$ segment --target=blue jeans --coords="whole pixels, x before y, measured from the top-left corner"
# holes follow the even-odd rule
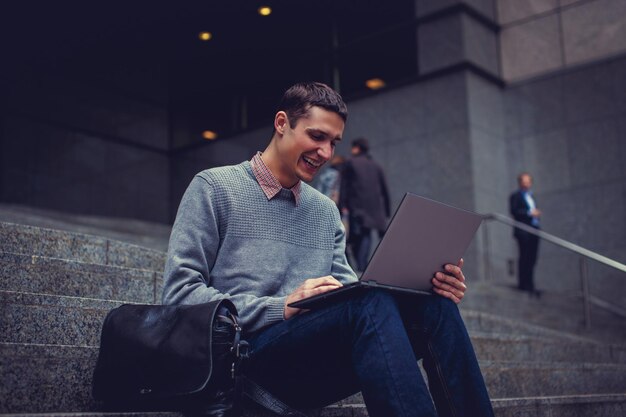
[[[250,360],[246,365],[246,374],[292,407],[303,409],[320,408],[362,390],[369,417],[420,416],[493,416],[491,405],[471,343],[458,309],[454,303],[439,296],[411,296],[392,294],[383,290],[369,289],[357,294],[350,300],[333,304],[321,309],[303,313],[286,321],[275,324],[248,338],[252,347]],[[422,358],[428,376],[430,393],[420,372],[417,361]]]

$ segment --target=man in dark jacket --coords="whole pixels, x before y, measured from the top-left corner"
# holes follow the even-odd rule
[[[540,292],[536,291],[534,287],[533,272],[537,257],[539,242],[539,238],[535,235],[518,228],[514,228],[514,236],[517,241],[519,249],[518,272],[518,288],[523,291],[527,291],[532,295],[539,296]],[[519,189],[512,194],[509,199],[510,207],[510,212],[514,219],[531,227],[539,229],[539,219],[542,213],[537,208],[534,198],[531,191],[532,181],[531,175],[527,173],[521,173],[518,177]]]
[[[369,155],[369,143],[364,137],[353,140],[351,149],[352,157],[345,163],[340,195],[340,207],[344,213],[349,213],[349,235],[348,240],[356,265],[357,270],[364,271],[368,261],[371,245],[371,235],[373,229],[377,230],[381,238],[386,228],[387,219],[390,214],[390,208],[389,195],[383,170]]]

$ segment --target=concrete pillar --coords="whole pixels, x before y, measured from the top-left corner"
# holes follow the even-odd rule
[[[498,27],[495,21],[495,8],[492,0],[452,1],[416,0],[416,13],[418,20],[417,32],[418,46],[418,69],[420,75],[424,75],[461,65],[470,65],[495,77],[499,76],[498,49],[497,43]]]

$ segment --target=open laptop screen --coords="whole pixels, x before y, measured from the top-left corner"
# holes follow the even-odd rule
[[[454,207],[407,192],[404,197],[389,225],[385,234],[376,249],[361,278],[362,281],[375,281],[380,284],[412,289],[428,290],[432,287],[431,280],[435,272],[443,270],[443,266],[448,263],[456,264],[465,252],[482,221],[481,215]]]
[[[359,282],[351,284],[292,303],[289,306],[301,308],[319,308],[331,302],[337,302],[364,288],[381,287],[391,290],[429,294],[432,287],[431,280],[437,271],[442,271],[445,264],[456,264],[465,252],[482,220],[482,216],[407,192],[392,219],[383,238],[378,245]]]

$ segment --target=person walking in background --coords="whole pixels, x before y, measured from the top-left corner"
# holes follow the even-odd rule
[[[330,162],[329,167],[320,174],[318,178],[318,182],[316,186],[317,190],[331,199],[335,204],[339,205],[339,200],[342,166],[345,161],[344,157],[340,155],[334,155]]]
[[[387,219],[390,214],[390,205],[388,189],[382,168],[369,156],[369,144],[366,138],[357,138],[352,141],[351,150],[352,157],[345,162],[343,172],[340,195],[340,207],[343,213],[347,213],[349,218],[349,231],[348,242],[358,271],[364,271],[368,261],[371,245],[373,229],[377,230],[381,239],[386,227]]]
[[[535,289],[534,284],[533,272],[537,259],[539,240],[538,236],[518,228],[514,228],[514,237],[517,241],[519,249],[518,270],[518,288],[523,291],[527,291],[532,295],[539,297],[541,293]],[[509,202],[510,212],[514,219],[531,227],[539,229],[541,212],[537,207],[536,203],[531,190],[533,180],[529,173],[523,172],[518,177],[519,189],[510,195]]]

